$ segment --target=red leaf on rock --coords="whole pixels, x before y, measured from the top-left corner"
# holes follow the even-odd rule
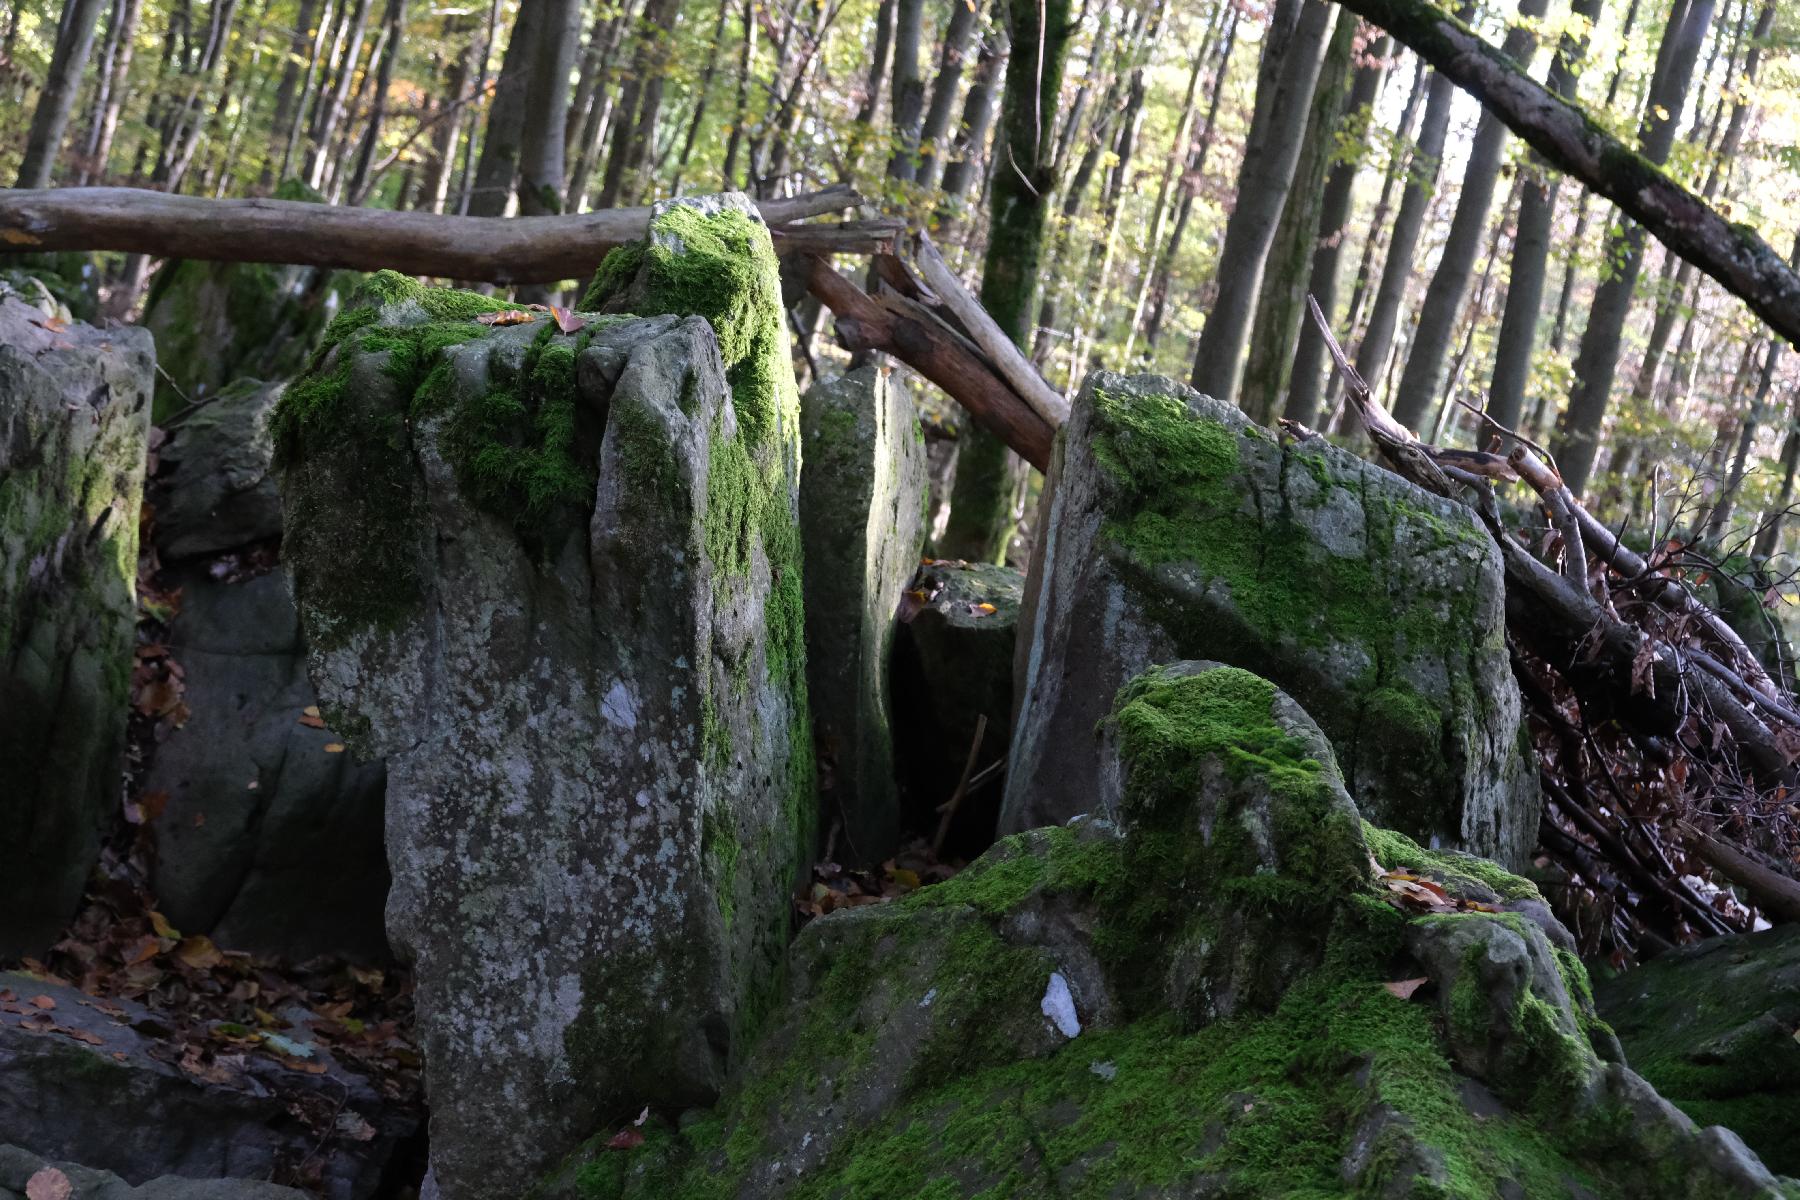
[[[585,319],[566,309],[552,304],[549,309],[553,319],[561,332],[565,334],[573,333],[585,327],[587,323]]]
[[[638,1127],[632,1126],[624,1129],[613,1136],[607,1143],[607,1149],[624,1150],[633,1149],[642,1145],[645,1140],[644,1135]]]
[[[58,1168],[52,1166],[42,1168],[31,1176],[26,1183],[25,1193],[28,1200],[69,1200],[73,1193],[73,1184],[67,1175]]]
[[[1420,977],[1406,980],[1384,982],[1383,987],[1392,994],[1402,1000],[1407,1000],[1421,987],[1430,981],[1427,977]]]

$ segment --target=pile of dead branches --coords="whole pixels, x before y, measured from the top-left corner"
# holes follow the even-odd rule
[[[1470,506],[1493,536],[1505,565],[1508,642],[1538,754],[1545,804],[1539,839],[1545,865],[1569,889],[1560,899],[1587,952],[1629,960],[1693,938],[1750,929],[1763,920],[1800,921],[1800,885],[1792,875],[1799,858],[1800,708],[1785,661],[1771,670],[1722,613],[1703,599],[1698,586],[1721,565],[1668,538],[1644,556],[1589,512],[1562,481],[1547,451],[1483,417],[1495,440],[1487,451],[1444,449],[1421,442],[1388,414],[1344,356],[1315,305],[1312,313],[1347,384],[1347,403],[1387,466],[1421,486]],[[1506,515],[1495,485],[1524,484],[1539,520],[1523,523]],[[1290,423],[1294,436],[1318,436]]]

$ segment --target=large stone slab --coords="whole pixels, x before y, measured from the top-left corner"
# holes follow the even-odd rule
[[[1532,885],[1483,860],[1431,851],[1360,820],[1320,729],[1291,698],[1244,670],[1186,661],[1147,671],[1122,691],[1100,730],[1122,794],[1118,824],[1091,818],[1007,837],[957,877],[891,904],[840,911],[812,923],[794,944],[792,1002],[715,1111],[647,1122],[637,1150],[606,1149],[610,1129],[567,1164],[548,1192],[553,1197],[894,1197],[1190,1200],[1288,1196],[1457,1197],[1461,1200],[1777,1200],[1781,1185],[1729,1130],[1698,1130],[1627,1069],[1599,1057],[1585,971]],[[1393,872],[1437,882],[1437,912],[1399,907],[1386,887]]]
[[[166,640],[184,675],[188,719],[157,745],[143,788],[166,797],[163,815],[148,827],[156,846],[153,883],[165,914],[183,931],[209,933],[223,946],[298,961],[323,953],[367,961],[389,957],[382,920],[389,879],[383,840],[384,766],[343,753],[343,739],[318,718],[318,697],[307,675],[300,621],[277,557],[283,519],[268,419],[284,388],[251,380],[229,384],[212,402],[177,423],[159,450],[160,467],[150,489],[156,509],[155,535],[166,581],[183,596]]]
[[[918,564],[925,537],[926,466],[924,441],[914,404],[890,368],[872,364],[811,388],[801,401],[805,467],[800,494],[802,534],[806,560],[806,625],[809,690],[820,769],[820,793],[827,819],[842,821],[840,858],[863,866],[880,862],[898,849],[901,829],[894,749],[890,664],[901,597]]]
[[[564,335],[543,314],[521,324],[475,323],[495,302],[465,293],[430,292],[384,273],[369,304],[344,317],[317,371],[288,388],[274,426],[285,461],[286,549],[327,722],[388,762],[389,936],[415,962],[418,1023],[433,1114],[431,1153],[435,1183],[450,1200],[512,1194],[609,1114],[708,1101],[770,1003],[799,871],[812,839],[812,750],[806,702],[797,521],[798,411],[768,234],[744,198],[658,206],[650,242],[607,260],[598,302],[616,285],[636,310],[697,314],[607,321]]]
[[[1005,833],[1117,807],[1095,730],[1118,686],[1152,663],[1180,657],[1215,659],[1264,674],[1305,705],[1331,737],[1349,789],[1370,818],[1434,846],[1464,849],[1519,866],[1534,841],[1540,801],[1504,642],[1503,579],[1497,551],[1466,510],[1319,440],[1293,446],[1248,421],[1241,412],[1166,379],[1096,372],[1084,385],[1060,439],[1046,488],[1038,551],[1028,581],[1017,674],[1019,702],[1001,828]]]
[[[98,849],[101,821],[119,805],[135,619],[135,577],[153,365],[152,339],[143,330],[62,323],[0,289],[0,958],[45,949],[73,913]]]
[[[399,1153],[418,1128],[417,1113],[385,1099],[374,1082],[345,1067],[301,1025],[288,1029],[286,1045],[304,1048],[310,1070],[297,1070],[257,1051],[221,1052],[184,1071],[181,1045],[152,1036],[163,1024],[154,1013],[128,1000],[97,1000],[70,987],[20,974],[0,973],[0,1145],[114,1174],[133,1186],[164,1178],[238,1181],[242,1190],[196,1190],[193,1196],[263,1196],[251,1183],[275,1179],[331,1200],[358,1200],[390,1193],[405,1171]],[[147,1189],[141,1197],[187,1195],[171,1183]],[[0,1195],[7,1184],[5,1159],[0,1157]],[[99,1196],[140,1196],[139,1192],[97,1192]]]

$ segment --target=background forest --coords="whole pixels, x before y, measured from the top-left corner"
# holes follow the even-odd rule
[[[767,198],[849,181],[886,212],[926,226],[973,285],[980,280],[992,213],[1021,198],[1048,211],[1046,236],[990,248],[1010,269],[986,280],[982,298],[1056,386],[1071,391],[1092,366],[1183,374],[1265,422],[1282,415],[1329,429],[1340,394],[1302,304],[1311,289],[1378,396],[1428,442],[1474,445],[1473,405],[1553,448],[1568,482],[1612,517],[1632,506],[1657,535],[1758,531],[1729,549],[1776,550],[1775,512],[1790,500],[1800,442],[1790,435],[1799,369],[1745,307],[1575,184],[1548,170],[1476,102],[1353,14],[1322,3],[1049,3],[1042,62],[1026,157],[996,129],[1011,50],[1005,6],[919,0],[623,0],[502,0],[471,6],[383,0],[19,0],[0,19],[0,171],[25,185],[121,184],[216,197],[266,195],[291,177],[333,203],[480,215],[578,211],[734,186]],[[1787,248],[1800,224],[1800,102],[1794,54],[1800,15],[1779,0],[1578,0],[1567,8],[1530,0],[1516,8],[1464,6],[1458,14],[1614,133],[1774,246]],[[109,261],[105,292],[115,315],[142,302],[149,262]],[[998,547],[992,514],[975,529],[952,529],[946,552],[990,558]],[[59,147],[29,136],[60,105],[68,112]],[[817,336],[828,335],[815,302],[796,313]]]

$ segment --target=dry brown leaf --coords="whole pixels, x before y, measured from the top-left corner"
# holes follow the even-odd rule
[[[51,997],[47,995],[39,995],[32,998],[30,1002],[36,1008],[47,1011],[54,1010],[57,1006],[56,1001]]]
[[[1430,981],[1427,977],[1420,977],[1406,980],[1384,982],[1383,987],[1389,992],[1401,1000],[1407,1000],[1421,987]]]
[[[224,956],[210,938],[203,935],[197,935],[185,938],[175,950],[175,957],[185,966],[201,971],[210,970],[223,962]]]
[[[323,748],[326,753],[341,753],[345,751],[347,747],[342,743],[334,742],[326,744]]]
[[[497,312],[480,314],[475,317],[476,322],[486,325],[501,326],[526,323],[534,319],[529,311],[518,309],[510,309]]]

